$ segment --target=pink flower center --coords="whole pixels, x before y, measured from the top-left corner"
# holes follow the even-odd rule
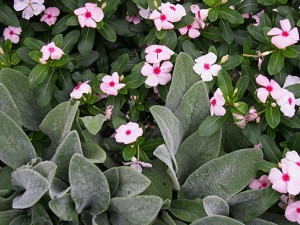
[[[14,31],[10,31],[9,34],[12,35],[14,34]]]
[[[272,86],[266,86],[266,90],[269,92],[272,92],[273,88]]]
[[[300,208],[297,208],[296,211],[298,213],[300,213]]]
[[[289,175],[287,173],[282,175],[282,179],[284,182],[288,182],[290,179]]]
[[[290,99],[289,97],[288,102],[291,106],[293,102],[293,101],[291,97]]]
[[[87,11],[85,14],[85,16],[87,19],[92,17],[92,16],[91,12]]]
[[[188,25],[187,28],[187,29],[191,29],[192,27],[192,25]]]
[[[153,70],[153,72],[155,75],[159,75],[161,71],[161,70],[159,67],[155,67]]]
[[[262,187],[264,188],[267,187],[267,183],[262,183]]]
[[[79,89],[81,85],[79,83],[75,88],[75,90],[78,90]]]
[[[211,102],[212,105],[215,106],[217,102],[216,99],[213,99]]]
[[[288,37],[289,36],[289,32],[285,31],[283,31],[282,34],[283,37]]]
[[[48,19],[52,18],[52,15],[50,14],[48,15],[47,16]]]
[[[174,11],[176,11],[176,8],[174,6],[170,6],[170,10],[171,9]]]
[[[112,87],[116,86],[115,85],[115,82],[111,81],[110,83],[109,81],[109,86]]]
[[[160,15],[160,20],[163,21],[164,21],[168,18],[163,14]]]
[[[52,53],[56,50],[52,47],[51,47],[48,49],[50,53]]]
[[[158,48],[155,50],[155,53],[159,53],[158,54],[162,52],[162,49]]]
[[[200,10],[199,9],[197,13],[199,18],[201,18]]]
[[[299,166],[300,166],[300,162],[295,163]]]
[[[210,65],[207,63],[204,64],[204,69],[207,70],[211,69],[210,68]]]
[[[131,134],[131,130],[126,130],[125,134],[127,135],[127,136]]]

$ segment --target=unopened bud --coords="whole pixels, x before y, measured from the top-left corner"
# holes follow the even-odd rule
[[[274,52],[272,51],[267,51],[262,53],[261,52],[261,56],[263,56],[263,57],[268,55]]]
[[[112,113],[113,107],[114,106],[110,105],[106,108],[105,113],[105,115],[108,120],[110,120],[112,116]]]
[[[233,93],[234,97],[237,93],[239,89],[237,88],[235,88]]]
[[[101,7],[103,10],[106,6],[107,4],[108,3],[104,2]]]
[[[158,7],[158,4],[156,0],[153,1],[153,2],[156,8]]]
[[[3,55],[4,55],[4,52],[2,48],[0,46],[0,54]]]
[[[235,106],[233,107],[237,107],[241,104],[237,103],[232,104]]]
[[[271,102],[271,107],[273,107],[273,108],[277,106],[277,104],[273,102],[272,104]]]
[[[122,81],[124,79],[124,75],[121,75],[119,80]]]
[[[222,0],[222,4],[224,4],[228,2],[228,0]]]
[[[231,8],[229,9],[235,10],[235,6],[232,5],[228,7]]]
[[[227,55],[223,56],[221,60],[221,62],[222,64],[226,62],[228,60],[229,56],[228,53]]]
[[[40,64],[46,64],[47,63],[44,59],[40,58],[39,61]]]
[[[131,95],[130,98],[131,100],[136,101],[137,100],[137,96],[133,95]]]

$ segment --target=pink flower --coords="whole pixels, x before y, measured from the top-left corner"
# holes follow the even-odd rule
[[[120,83],[120,78],[117,72],[114,72],[112,75],[112,76],[107,75],[102,78],[102,82],[100,86],[100,88],[105,94],[110,95],[117,96],[118,92],[118,90],[122,89],[125,85],[125,84]]]
[[[22,14],[22,18],[29,20],[29,19],[35,15],[38,15],[45,10],[44,1],[45,0],[14,0],[14,9],[17,11],[21,11],[23,10]]]
[[[128,22],[132,22],[136,25],[140,23],[142,19],[141,19],[139,15],[137,15],[129,16],[127,12],[127,16],[125,18]]]
[[[43,22],[47,23],[50,27],[51,26],[55,24],[60,13],[60,10],[58,8],[54,7],[50,7],[48,8],[44,11],[44,15],[41,17],[40,21]]]
[[[300,83],[300,77],[296,76],[288,75],[286,78],[285,82],[283,86],[283,88],[287,87],[291,85],[293,85],[299,83]]]
[[[252,24],[255,26],[259,26],[260,24],[260,18],[264,12],[264,10],[262,10],[262,11],[252,16],[253,19],[255,19],[256,23]]]
[[[150,86],[153,87],[157,86],[158,84],[163,85],[167,84],[171,79],[171,75],[170,73],[173,67],[173,65],[170,61],[166,61],[161,64],[161,65],[158,63],[153,64],[153,66],[152,66],[146,62],[145,63],[141,70],[142,75],[147,76],[145,83]]]
[[[211,81],[213,78],[213,76],[217,76],[219,71],[221,68],[221,66],[215,63],[217,59],[217,56],[213,53],[209,52],[209,53],[196,59],[196,63],[193,67],[194,71],[201,76],[202,80],[205,81]]]
[[[92,90],[89,84],[87,83],[90,81],[86,81],[83,83],[79,82],[77,85],[70,94],[71,99],[80,99],[83,95],[84,94],[88,94],[92,92]]]
[[[281,29],[277,28],[274,28],[270,30],[266,35],[273,36],[275,37],[272,37],[271,41],[277,48],[282,49],[297,43],[299,40],[299,35],[298,30],[296,27],[291,30],[291,25],[289,20],[287,19],[283,19],[285,20],[281,20],[280,23]]]
[[[297,201],[292,204],[287,206],[286,210],[285,211],[285,215],[286,219],[292,222],[298,222],[296,223],[300,224],[300,201]]]
[[[97,26],[96,22],[100,22],[104,17],[104,14],[101,8],[96,6],[98,5],[97,4],[91,3],[86,3],[84,7],[79,8],[74,11],[75,15],[79,16],[78,17],[78,20],[81,27],[87,27],[96,28]]]
[[[254,179],[250,182],[249,187],[249,188],[253,190],[262,189],[269,187],[271,184],[272,183],[268,180],[268,176],[267,175],[263,175],[258,179]]]
[[[199,24],[195,19],[194,22],[192,24],[185,27],[179,29],[179,31],[181,35],[185,35],[187,33],[190,38],[196,38],[200,36],[200,32],[197,30],[200,28]]]
[[[300,190],[300,167],[297,165],[293,163],[288,163],[290,164],[286,165],[283,164],[282,169],[282,171],[276,168],[272,168],[268,177],[272,184],[272,188],[277,191],[281,193],[286,193],[288,192],[290,194],[295,195],[299,194]]]
[[[224,107],[222,106],[225,104],[225,100],[222,93],[220,89],[218,88],[215,92],[213,97],[210,100],[210,108],[211,116],[215,115],[217,116],[221,116],[225,115],[226,111]]]
[[[41,50],[42,54],[42,59],[46,61],[47,60],[50,58],[53,59],[59,60],[62,56],[64,53],[61,49],[56,46],[54,42],[52,42],[47,45],[43,46]]]
[[[299,104],[300,102],[296,100],[293,93],[288,91],[289,90],[284,89],[282,89],[286,91],[284,91],[284,95],[278,99],[277,98],[277,103],[280,107],[281,112],[283,112],[284,116],[289,117],[289,118],[294,116],[295,114],[295,108],[296,104]]]
[[[264,87],[262,88],[257,89],[257,96],[262,103],[265,103],[269,95],[269,94],[276,100],[283,96],[284,92],[284,90],[280,87],[278,83],[272,79],[269,82],[268,78],[262,75],[258,75],[256,79],[256,82],[260,85]]]
[[[125,165],[130,165],[130,167],[138,172],[142,173],[140,172],[142,172],[142,167],[146,168],[150,168],[153,166],[149,163],[141,162],[142,161],[137,161],[137,160],[134,156],[131,160],[131,162],[122,163]]]
[[[198,23],[199,23],[200,28],[202,28],[202,30],[205,26],[205,22],[208,16],[208,11],[210,10],[206,9],[200,9],[198,5],[191,5],[190,10],[191,8],[191,12],[195,14],[195,18]]]
[[[139,127],[138,123],[130,122],[125,125],[121,125],[116,131],[116,135],[115,136],[116,142],[127,144],[132,143],[136,141],[138,137],[142,136],[143,132],[143,129]]]
[[[185,17],[186,13],[186,12],[183,6],[179,4],[174,5],[169,3],[162,3],[160,7],[158,8],[161,12],[157,11],[159,10],[154,10],[151,14],[149,18],[149,19],[153,20],[157,30],[159,31],[162,29],[173,29],[174,27],[173,22],[177,22],[181,20],[184,15]]]
[[[4,40],[9,40],[13,43],[16,44],[18,43],[20,39],[19,35],[20,35],[22,31],[21,27],[17,27],[7,26],[9,27],[5,28],[3,32]]]
[[[151,9],[149,7],[146,9],[143,8],[138,5],[139,13],[140,16],[144,19],[149,19],[151,13]]]
[[[145,57],[147,62],[150,63],[158,63],[164,60],[169,60],[174,53],[172,50],[167,47],[163,45],[150,45],[145,49],[145,53],[147,53],[147,55]]]
[[[286,166],[286,167],[291,163],[295,164],[300,167],[300,157],[298,153],[294,150],[292,151],[288,151],[285,156],[286,157],[281,160],[281,163],[283,167]]]

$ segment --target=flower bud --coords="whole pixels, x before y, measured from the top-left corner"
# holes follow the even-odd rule
[[[110,120],[112,116],[112,113],[113,107],[114,106],[111,105],[107,106],[107,107],[105,111],[105,115],[108,120]]]
[[[4,52],[2,48],[0,46],[0,54],[3,55],[4,55]]]
[[[277,106],[277,105],[274,101],[272,104],[271,102],[271,107],[273,107],[273,108]]]
[[[229,56],[228,53],[227,55],[223,56],[221,60],[221,62],[222,64],[226,62],[228,60]]]
[[[107,4],[108,3],[104,2],[101,7],[103,10],[106,6]]]
[[[40,64],[46,64],[47,62],[42,58],[40,58],[39,61]]]

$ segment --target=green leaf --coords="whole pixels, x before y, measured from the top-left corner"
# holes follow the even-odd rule
[[[0,160],[7,165],[14,169],[26,164],[33,159],[37,157],[34,148],[26,134],[22,130],[11,118],[7,116],[4,112],[0,111],[0,119],[1,123],[0,136],[0,142],[2,147],[0,149]]]
[[[210,216],[217,215],[221,215],[228,216],[229,214],[229,207],[227,203],[221,198],[217,196],[208,196],[203,199],[203,206],[207,215]]]
[[[40,200],[42,196],[46,193],[50,186],[50,185],[49,181],[36,171],[30,169],[22,168],[12,173],[12,183],[14,187],[18,188],[18,190],[22,190],[23,194],[14,198],[12,207],[16,209],[24,209],[28,208],[32,206]]]
[[[129,55],[126,53],[122,55],[116,60],[116,61],[112,63],[111,68],[111,73],[116,72],[120,75],[124,72],[125,69],[129,59]]]
[[[199,130],[200,136],[209,136],[213,134],[222,128],[222,127],[224,123],[227,119],[229,115],[229,113],[227,113],[223,116],[209,116],[205,118],[199,127]]]
[[[20,27],[20,24],[18,19],[16,15],[12,9],[8,6],[2,2],[0,2],[0,22],[8,26],[16,27]]]
[[[55,44],[57,47],[62,48],[62,47],[64,40],[63,35],[61,34],[57,34],[57,36],[56,34],[52,40]]]
[[[226,70],[230,70],[235,68],[239,66],[243,61],[243,57],[239,55],[231,55],[233,56],[229,56],[228,60],[224,63],[222,65],[222,69]]]
[[[273,187],[270,187],[266,189],[263,189],[262,203],[262,206],[267,209],[274,205],[279,199],[281,195],[281,194],[273,189],[271,188]]]
[[[120,2],[120,0],[106,0],[105,3],[106,1],[106,5],[104,9],[103,10],[104,14],[108,13],[115,10],[118,5]]]
[[[65,6],[67,8],[71,11],[72,11],[72,12],[78,8],[79,8],[78,1],[76,0],[72,0],[67,2],[63,1],[62,2]]]
[[[247,27],[247,29],[251,36],[256,40],[260,42],[265,44],[269,44],[263,34],[263,32],[262,28],[255,26],[253,26],[251,25]]]
[[[221,90],[224,96],[225,100],[228,100],[232,98],[233,93],[233,89],[231,77],[229,75],[224,69],[221,69],[218,74],[218,83],[219,87]]]
[[[40,49],[44,46],[42,45],[45,45],[45,43],[37,39],[29,37],[28,37],[24,39],[23,44],[27,47],[28,47],[33,50],[39,51],[40,53]]]
[[[80,118],[84,125],[91,134],[96,135],[100,130],[103,124],[107,119],[104,115],[100,114],[99,114],[95,116],[88,116]]]
[[[77,57],[77,63],[76,68],[82,68],[80,67],[87,68],[98,59],[100,54],[96,51],[92,50],[93,51],[90,51],[88,55],[79,57],[78,59]]]
[[[56,144],[57,146],[63,140],[70,130],[76,114],[79,104],[78,100],[73,106],[71,102],[64,102],[60,104],[50,111],[47,115],[42,122],[40,126],[41,131],[47,135],[48,135],[52,142]]]
[[[2,178],[2,182],[0,184],[0,191],[5,190],[13,190],[13,188],[11,182],[11,174],[13,171],[10,167],[6,166],[0,169],[0,177]]]
[[[63,40],[63,42],[62,49],[65,54],[66,54],[70,53],[73,49],[74,47],[77,43],[80,37],[80,31],[76,30],[74,30],[66,34]]]
[[[290,150],[297,150],[299,153],[300,147],[300,133],[298,132],[297,132],[293,134],[288,141],[287,146]]]
[[[82,28],[80,38],[78,44],[78,50],[81,56],[85,56],[89,54],[92,49],[94,45],[95,31],[95,29],[84,27],[86,28]]]
[[[107,20],[106,21],[115,31],[117,35],[125,37],[131,37],[136,35],[136,33],[129,30],[130,23],[129,22],[122,18],[113,18],[115,19]]]
[[[276,143],[273,139],[266,135],[262,135],[261,138],[261,143],[263,147],[263,151],[266,158],[268,160],[275,163],[279,163],[282,157],[282,153],[276,144]]]
[[[139,195],[140,196],[128,197],[122,197],[112,198],[110,204],[111,215],[110,220],[113,225],[129,225],[127,224],[136,225],[146,225],[151,223],[155,218],[157,216],[162,205],[162,199],[156,196],[150,196],[152,195],[147,196]]]
[[[67,23],[65,22],[69,21],[67,20],[73,16],[72,14],[68,14],[66,15],[57,21],[57,22],[54,26],[52,30],[52,35],[57,35],[55,34],[63,33],[67,28],[68,30],[69,26],[65,24]]]
[[[83,153],[83,155],[93,163],[103,163],[106,159],[106,153],[99,145],[99,144],[91,142],[87,142],[89,143],[82,143]]]
[[[241,14],[238,12],[229,8],[222,8],[221,10],[220,8],[219,14],[221,17],[228,21],[232,24],[240,24],[244,23],[244,20]]]
[[[249,84],[249,77],[246,75],[244,75],[240,77],[236,84],[235,90],[237,90],[235,96],[235,98],[237,101],[241,99],[243,96]]]
[[[52,183],[56,172],[57,167],[56,164],[50,161],[42,161],[33,167],[33,170],[39,173],[48,180],[50,184]]]
[[[78,220],[78,216],[75,210],[75,205],[70,195],[71,194],[67,194],[60,198],[53,199],[49,202],[49,206],[53,213],[60,219],[64,221],[76,221]]]
[[[271,163],[267,161],[263,161],[258,163],[257,164],[257,169],[262,171],[266,173],[270,173],[270,171],[272,168],[276,168],[277,166],[277,164]]]
[[[214,215],[216,216],[211,216],[205,217],[201,219],[194,221],[191,225],[225,225],[242,225],[244,224],[240,222],[229,217],[227,217],[219,215]]]
[[[29,80],[29,85],[31,88],[35,87],[39,84],[43,82],[46,78],[48,74],[50,67],[46,64],[37,64],[31,71],[29,75],[28,82]]]
[[[221,30],[221,36],[226,43],[228,44],[232,44],[233,42],[234,34],[228,22],[221,19],[219,22],[220,32]],[[229,69],[224,69],[227,70]]]
[[[273,75],[280,72],[282,70],[284,63],[285,58],[281,51],[275,51],[271,56],[269,61],[268,66],[267,68],[270,75]]]
[[[148,5],[147,0],[132,0],[135,4],[140,5],[143,9],[147,9],[148,7]]]
[[[9,224],[10,225],[32,225],[32,222],[30,217],[26,215],[22,215],[20,216],[19,216],[13,219]],[[2,222],[0,218],[0,223]]]
[[[177,42],[177,36],[175,31],[173,30],[168,30],[165,36],[162,40],[161,39],[159,45],[164,45],[168,47],[173,50],[174,50],[175,46],[176,48]]]
[[[108,23],[104,23],[104,25],[99,29],[98,30],[98,31],[102,36],[104,38],[108,41],[111,42],[115,42],[117,38],[116,32],[115,31]]]
[[[266,120],[269,126],[274,129],[275,128],[279,125],[280,121],[280,111],[279,107],[277,107],[267,106],[265,112]]]
[[[10,225],[11,222],[16,218],[20,216],[25,214],[24,210],[8,210],[10,211],[6,211],[0,212],[0,224],[3,225]],[[15,224],[18,225],[20,224]]]
[[[177,29],[185,27],[193,23],[194,19],[194,17],[189,15],[187,15],[183,17],[182,18],[179,22],[175,22],[174,25],[174,29]]]
[[[119,172],[117,168],[118,167],[112,167],[104,172],[104,174],[108,182],[110,191],[110,196],[114,196],[117,191],[118,191],[119,181]]]
[[[182,47],[183,51],[189,55],[194,59],[195,59],[201,56],[201,53],[195,46],[191,41],[187,40],[182,43]]]
[[[246,225],[275,225],[277,224],[268,221],[257,218],[254,219],[246,223]]]
[[[169,209],[168,210],[176,217],[186,222],[192,222],[196,220],[206,216],[206,214],[203,207],[203,203],[200,201],[191,200],[183,199],[179,199],[177,200],[173,200]]]
[[[198,169],[189,176],[184,184],[181,189],[181,194],[189,199],[199,198],[211,195],[216,195],[220,197],[225,200],[227,200],[245,188],[249,183],[252,179],[255,174],[256,170],[256,163],[262,161],[262,153],[256,149],[244,149],[242,150],[238,150],[210,161],[205,164]]]
[[[138,73],[133,73],[133,74],[126,76],[122,81],[122,83],[125,83],[127,88],[130,89],[135,89],[143,85],[145,82],[147,78],[147,77],[142,75]]]
[[[219,9],[215,8],[211,8],[208,13],[208,19],[212,22],[216,21],[218,19],[219,15]]]
[[[299,98],[300,98],[300,84],[298,83],[299,84],[294,84],[287,87],[286,88],[287,90],[293,93],[296,99]]]
[[[203,0],[204,3],[209,6],[213,6],[214,2],[214,0]]]
[[[255,125],[257,124],[252,124],[248,123],[244,129],[242,131],[245,137],[254,145],[258,144],[259,143],[260,143],[261,134],[261,130],[260,130],[259,126]]]
[[[39,203],[36,203],[31,209],[31,211],[32,225],[41,225],[41,221],[43,225],[53,225],[51,220],[45,208]]]

